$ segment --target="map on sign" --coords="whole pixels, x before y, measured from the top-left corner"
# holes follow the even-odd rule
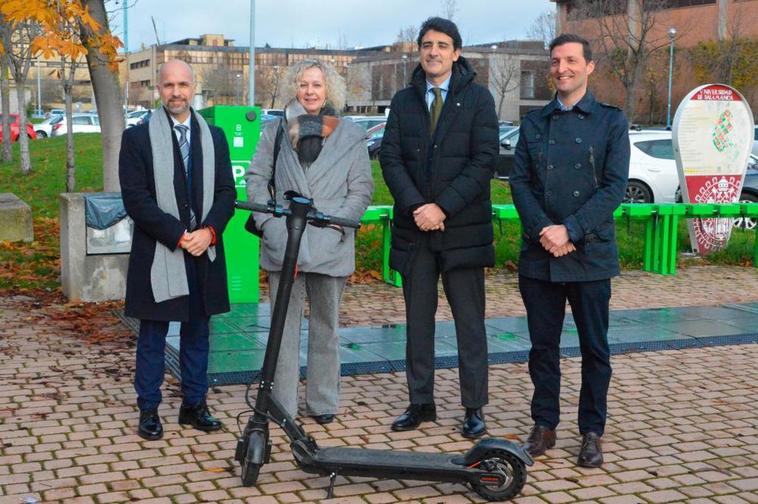
[[[690,203],[732,203],[738,201],[753,140],[753,115],[747,103],[739,92],[731,87],[719,84],[709,84],[695,89],[687,95],[678,108],[674,119],[673,138],[683,200]],[[731,233],[733,219],[720,218],[690,219],[690,232],[693,248],[703,255],[726,247]]]

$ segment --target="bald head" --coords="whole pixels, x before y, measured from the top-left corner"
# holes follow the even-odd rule
[[[183,74],[185,78],[188,77],[190,82],[194,85],[194,73],[191,66],[182,60],[172,59],[162,64],[159,68],[159,83],[163,81],[166,75],[174,74],[178,73]]]
[[[161,101],[166,108],[173,117],[180,122],[184,122],[189,114],[191,100],[195,92],[195,88],[194,75],[191,67],[183,61],[179,60],[171,60],[161,65],[159,72],[159,80],[158,84]]]

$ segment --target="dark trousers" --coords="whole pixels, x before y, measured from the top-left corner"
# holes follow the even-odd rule
[[[582,434],[591,431],[603,435],[607,414],[607,394],[611,376],[610,354],[607,336],[611,287],[609,279],[584,282],[553,283],[520,276],[519,286],[526,309],[532,347],[529,354],[529,371],[534,387],[531,409],[532,418],[535,423],[554,429],[559,424],[560,362],[559,344],[565,313],[565,307],[568,300],[577,327],[582,358],[582,381],[579,400],[578,421],[579,429]]]
[[[208,389],[207,374],[209,346],[209,320],[203,304],[195,274],[194,261],[188,259],[188,267],[190,320],[181,324],[180,337],[180,360],[181,386],[183,394],[183,405],[194,406],[204,400]],[[136,352],[136,366],[134,383],[139,410],[147,410],[157,408],[162,398],[160,388],[162,384],[165,370],[165,346],[169,323],[165,321],[141,320]]]
[[[439,257],[422,242],[417,247],[409,273],[403,276],[403,291],[405,300],[407,328],[406,355],[406,372],[409,390],[410,402],[414,404],[428,404],[433,402],[434,376],[434,348],[435,318],[438,302],[438,280],[441,274],[444,290],[451,308],[455,323],[458,352],[459,375],[462,406],[469,408],[478,408],[488,403],[488,357],[484,321],[485,299],[483,268],[466,268],[443,272],[439,268]]]

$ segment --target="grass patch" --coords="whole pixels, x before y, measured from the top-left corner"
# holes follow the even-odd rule
[[[28,244],[0,242],[0,289],[20,288],[31,289],[59,289],[59,194],[65,191],[65,137],[54,137],[30,142],[33,170],[27,175],[21,175],[19,167],[18,144],[13,146],[14,162],[0,164],[0,192],[12,192],[32,207],[35,231],[35,242]],[[102,154],[100,134],[75,134],[76,192],[102,191]],[[617,238],[621,265],[626,268],[637,269],[642,267],[644,243],[644,225],[642,221],[621,219],[617,221]],[[382,228],[369,224],[359,231],[356,247],[356,265],[359,272],[377,277],[382,268]],[[728,248],[709,256],[706,262],[722,264],[752,265],[753,248],[756,232],[734,229]],[[521,232],[519,223],[508,222],[495,225],[496,267],[515,268],[518,259]],[[378,161],[372,161],[372,171],[375,183],[374,205],[391,205],[393,200],[383,179]],[[510,187],[505,181],[493,180],[491,186],[492,201],[496,204],[511,203]],[[690,247],[686,220],[679,223],[679,251],[689,251]]]

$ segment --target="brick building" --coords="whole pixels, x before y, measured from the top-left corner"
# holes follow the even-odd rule
[[[591,81],[591,87],[600,98],[620,106],[624,105],[625,89],[607,68],[610,64],[604,56],[602,38],[608,45],[626,49],[626,40],[645,38],[647,49],[653,49],[641,74],[641,80],[636,93],[636,121],[646,123],[664,122],[667,94],[669,52],[671,40],[668,33],[671,29],[677,30],[673,41],[675,50],[672,97],[672,110],[689,91],[698,85],[717,80],[724,81],[723,73],[714,70],[720,63],[715,55],[711,61],[695,60],[697,47],[724,51],[734,40],[743,40],[752,47],[758,47],[758,0],[550,0],[556,4],[558,27],[558,33],[569,32],[581,34],[591,41],[598,60],[596,74]],[[732,82],[748,99],[755,110],[758,105],[758,80],[749,77]],[[752,74],[758,74],[752,61]]]

